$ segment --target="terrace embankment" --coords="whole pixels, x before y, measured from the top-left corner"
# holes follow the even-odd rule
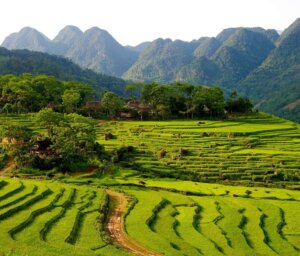
[[[150,250],[129,237],[126,232],[124,226],[124,219],[123,217],[125,213],[127,204],[128,202],[124,194],[122,193],[111,190],[106,190],[109,196],[112,204],[112,208],[108,217],[107,226],[107,230],[111,240],[126,250],[136,255],[143,256],[159,256],[159,254]]]
[[[0,171],[0,177],[3,176],[9,176],[16,167],[15,161],[14,161],[13,157],[9,157],[8,161],[7,162],[5,167],[1,170]]]

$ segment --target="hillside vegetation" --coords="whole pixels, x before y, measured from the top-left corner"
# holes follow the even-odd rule
[[[255,100],[259,105],[260,108],[266,111],[275,113],[286,118],[299,122],[300,118],[300,71],[300,19],[297,19],[288,29],[284,31],[280,38],[278,39],[277,46],[259,68],[251,73],[239,86],[239,90]]]
[[[34,75],[44,74],[45,75],[53,76],[58,79],[62,80],[73,81],[73,80],[88,84],[94,87],[98,93],[105,90],[111,90],[122,95],[124,92],[125,80],[96,73],[93,71],[80,68],[79,66],[62,57],[51,55],[45,53],[28,51],[29,50],[14,50],[10,51],[4,48],[0,48],[0,74],[9,74],[20,75],[24,73],[28,73]]]

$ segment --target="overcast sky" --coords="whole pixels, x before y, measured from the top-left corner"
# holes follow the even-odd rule
[[[278,30],[283,30],[293,22],[296,18],[300,17],[300,0],[1,0],[0,31],[0,42],[10,33],[19,31],[23,26],[30,26],[36,28],[50,38],[54,38],[60,29],[67,25],[75,25],[84,31],[90,27],[97,26],[108,31],[123,45],[135,45],[144,41],[154,40],[159,37],[184,40],[188,41],[205,36],[216,36],[223,28],[242,26],[260,26],[264,28],[274,28]]]

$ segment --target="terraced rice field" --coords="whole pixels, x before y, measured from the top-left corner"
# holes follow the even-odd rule
[[[106,244],[102,239],[100,235],[98,219],[100,215],[99,211],[105,195],[104,191],[95,187],[79,186],[73,186],[52,182],[9,179],[0,180],[0,253],[12,253],[12,255],[85,255],[126,255],[126,254],[112,246]]]
[[[126,228],[129,235],[149,248],[164,255],[291,255],[300,255],[300,231],[299,227],[300,201],[300,192],[294,192],[294,198],[289,200],[276,198],[289,191],[276,189],[268,190],[274,197],[273,199],[251,198],[234,195],[228,186],[229,194],[225,195],[218,195],[211,184],[210,190],[216,192],[216,195],[188,196],[184,194],[165,191],[155,191],[127,188],[127,192],[136,197],[137,203],[126,219]],[[254,192],[261,193],[260,188],[250,188]]]
[[[123,219],[128,238],[160,255],[300,255],[300,231],[299,226],[300,202],[300,192],[282,189],[234,187],[230,186],[182,181],[148,180],[145,188],[125,185],[118,188],[120,192],[124,191],[129,202],[124,215],[119,217]],[[8,252],[13,251],[13,255],[132,255],[123,249],[108,244],[102,240],[98,227],[97,221],[100,215],[99,210],[103,204],[106,192],[95,186],[76,186],[56,182],[10,179],[0,180],[0,252]],[[150,188],[156,183],[155,190]]]
[[[145,251],[154,253],[141,253],[136,255],[192,256],[197,255],[277,255],[292,256],[300,255],[300,192],[292,189],[300,189],[300,125],[285,120],[261,114],[257,116],[221,121],[166,121],[162,122],[138,121],[100,122],[98,132],[98,140],[110,152],[119,148],[133,146],[134,150],[123,160],[114,166],[117,171],[108,174],[96,173],[64,178],[65,183],[46,181],[23,180],[0,178],[0,253],[25,256],[50,255],[132,255],[120,241],[128,241]],[[115,195],[119,194],[129,202],[123,212],[117,211],[120,203],[112,200],[110,204],[111,210],[126,232],[126,239],[111,237],[113,244],[108,244],[100,230],[108,230],[99,221],[103,216],[103,209],[107,202],[107,191],[113,191]],[[12,117],[4,119],[8,122],[23,123],[38,130],[28,117]],[[115,135],[113,139],[105,140],[104,135],[109,132]],[[122,236],[118,224],[114,234]],[[103,190],[102,186],[110,186],[110,190]],[[271,186],[284,187],[290,189],[274,188]],[[233,182],[237,186],[228,186]]]
[[[252,183],[261,184],[275,184],[292,187],[300,184],[300,126],[292,122],[262,114],[252,117],[221,121],[176,121],[154,122],[147,121],[143,122],[138,121],[110,122],[100,125],[99,132],[99,141],[109,151],[124,146],[132,146],[136,149],[129,162],[133,168],[150,177],[173,177],[182,179],[209,182],[218,182],[235,181],[246,184]],[[104,140],[104,134],[109,132],[114,135],[114,139]]]

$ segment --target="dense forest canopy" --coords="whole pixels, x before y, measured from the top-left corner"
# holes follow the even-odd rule
[[[36,112],[50,105],[53,107],[60,107],[69,110],[75,110],[94,96],[93,88],[88,85],[74,81],[61,81],[51,76],[41,75],[33,76],[29,74],[23,74],[19,76],[9,75],[0,76],[0,107],[3,113],[19,113]]]

